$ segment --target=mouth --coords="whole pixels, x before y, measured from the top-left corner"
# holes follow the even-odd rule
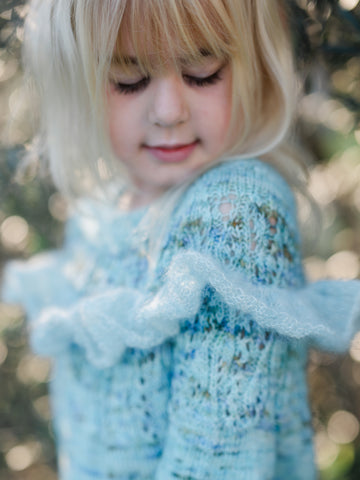
[[[193,142],[185,144],[163,145],[156,145],[154,146],[144,145],[145,149],[156,158],[161,161],[167,163],[174,163],[181,162],[187,159],[191,154],[198,144],[199,143],[198,139]]]

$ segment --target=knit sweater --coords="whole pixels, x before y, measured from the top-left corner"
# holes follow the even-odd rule
[[[173,479],[204,480],[310,480],[316,478],[313,454],[311,419],[307,399],[306,366],[309,345],[339,352],[345,349],[360,323],[360,281],[326,281],[306,284],[301,261],[295,200],[289,186],[273,168],[255,159],[223,162],[203,174],[186,190],[171,216],[156,264],[150,269],[146,239],[140,226],[147,212],[146,208],[125,213],[89,200],[68,221],[63,249],[37,256],[25,263],[13,262],[6,267],[2,296],[5,301],[21,303],[28,314],[31,345],[37,353],[54,358],[51,385],[53,418],[57,441],[61,480],[169,480]]]

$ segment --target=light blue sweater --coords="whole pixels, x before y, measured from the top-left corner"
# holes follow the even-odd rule
[[[335,351],[345,350],[352,336],[360,327],[360,281],[323,281],[308,285],[305,281],[301,261],[295,203],[290,187],[273,168],[255,159],[232,161],[218,165],[198,178],[184,194],[171,217],[154,275],[150,276],[145,241],[137,228],[147,209],[126,213],[85,201],[81,210],[68,221],[66,240],[62,250],[38,256],[26,263],[14,262],[6,266],[3,294],[4,301],[22,303],[28,314],[32,346],[37,353],[55,358],[51,385],[54,423],[57,436],[61,480],[169,480],[173,479],[254,480],[313,480],[316,476],[313,455],[311,419],[308,406],[306,379],[307,350],[312,345]]]

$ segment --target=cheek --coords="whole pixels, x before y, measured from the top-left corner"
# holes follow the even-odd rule
[[[212,88],[209,89],[203,100],[204,109],[203,113],[208,122],[212,124],[214,128],[219,130],[226,129],[229,127],[231,117],[232,91],[232,77],[230,67],[227,67],[225,71],[223,80]]]
[[[215,107],[217,111],[218,117],[217,125],[213,126],[218,130],[218,141],[223,141],[226,148],[227,149],[232,147],[241,133],[242,125],[242,119],[241,106],[233,108],[233,101],[234,101],[232,89],[232,76],[229,70],[226,81],[222,86],[222,90],[219,96],[219,101]],[[235,116],[232,118],[233,110]]]
[[[230,95],[227,89],[224,88],[216,92],[217,94],[209,95],[208,99],[204,103],[204,107],[201,114],[204,120],[204,133],[207,133],[208,138],[213,142],[218,142],[225,139],[230,126],[231,116],[231,91]]]

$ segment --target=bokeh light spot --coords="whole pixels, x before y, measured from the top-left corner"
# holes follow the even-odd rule
[[[339,0],[341,7],[347,10],[351,10],[355,8],[359,2],[359,0]]]
[[[358,332],[355,336],[351,344],[350,348],[349,353],[353,360],[357,362],[360,362],[360,332]]]
[[[48,421],[51,419],[51,410],[48,395],[44,395],[36,399],[33,403],[35,409],[39,416]]]
[[[22,445],[18,445],[10,449],[5,456],[6,462],[9,468],[14,471],[22,471],[31,466],[38,456],[40,452],[41,448],[38,442],[34,442]]]
[[[317,166],[311,171],[309,181],[309,189],[311,193],[314,197],[317,202],[324,206],[330,204],[336,197],[338,189],[338,180],[328,173],[330,171],[322,166]]]
[[[1,18],[8,21],[11,19],[12,13],[12,9],[7,9],[9,10],[6,10],[2,12],[1,11],[0,18]]]
[[[48,207],[51,214],[55,219],[64,222],[67,218],[67,204],[64,198],[60,193],[56,192],[50,196],[48,203]]]
[[[18,306],[14,305],[8,305],[0,302],[0,335],[4,331],[9,328],[16,328],[20,326],[24,319],[23,312],[22,308]]]
[[[29,233],[29,228],[28,224],[25,219],[19,216],[11,216],[4,220],[0,228],[0,237],[1,241],[6,249],[13,250],[22,250],[26,245]]]
[[[309,280],[314,281],[320,280],[326,276],[326,262],[320,258],[319,257],[311,256],[312,257],[307,257],[304,261],[304,266],[307,277]]]
[[[356,417],[351,413],[343,410],[339,410],[332,415],[328,423],[327,429],[329,437],[331,440],[338,444],[346,444],[354,441],[359,433],[359,423]]]
[[[340,278],[345,279],[356,279],[359,274],[359,258],[357,253],[352,251],[348,251],[344,250],[336,253],[329,258],[326,263],[326,272],[328,277],[336,279]]]
[[[48,378],[50,370],[50,365],[49,361],[43,358],[38,357],[34,355],[28,354],[23,357],[19,363],[16,374],[18,379],[23,383],[26,384],[34,382],[39,382],[37,383],[45,382]]]
[[[43,395],[43,396],[34,400],[33,404],[35,409],[40,417],[47,421],[51,419],[51,411],[49,399],[48,395]]]
[[[327,436],[326,432],[320,431],[315,435],[315,443],[316,461],[319,468],[323,470],[329,467],[333,464],[336,459],[339,452],[339,447]]]

